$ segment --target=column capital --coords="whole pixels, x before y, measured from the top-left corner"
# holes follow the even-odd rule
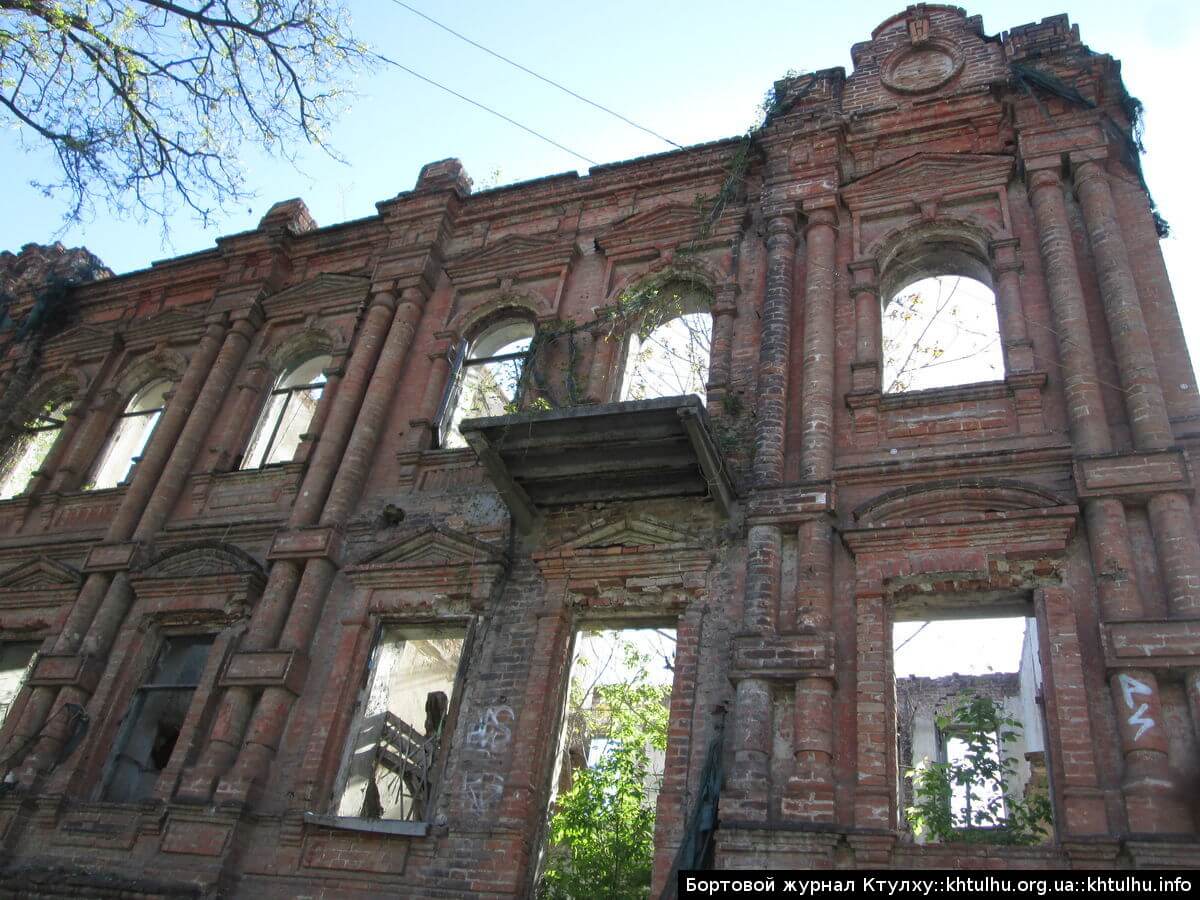
[[[1108,186],[1107,174],[1101,160],[1090,158],[1079,160],[1072,159],[1072,175],[1074,186],[1077,191],[1089,182],[1099,179],[1100,183]]]
[[[805,213],[805,221],[803,229],[806,236],[813,229],[817,227],[826,227],[836,230],[838,218],[836,208],[831,205],[810,209],[806,204]]]
[[[1027,169],[1026,178],[1029,189],[1033,191],[1045,188],[1061,188],[1061,176],[1056,168],[1039,168],[1037,169]]]
[[[767,232],[768,240],[775,237],[784,236],[794,239],[796,235],[797,217],[796,209],[792,206],[785,208],[776,208],[764,211],[767,218]]]
[[[378,306],[386,308],[389,311],[394,311],[397,305],[397,300],[393,291],[389,289],[372,291],[367,302],[367,310]]]

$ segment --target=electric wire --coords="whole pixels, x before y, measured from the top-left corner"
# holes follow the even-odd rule
[[[517,127],[531,135],[592,165],[600,165],[597,161],[556,141],[541,133],[502,113],[446,86],[377,51],[370,51],[372,55],[380,60],[446,92]]]
[[[610,108],[594,101],[490,48],[468,37],[401,0],[391,0],[397,5],[422,18],[441,29],[476,48],[561,91],[578,100],[606,113],[639,130],[678,149],[684,149],[684,146],[632,120]]]

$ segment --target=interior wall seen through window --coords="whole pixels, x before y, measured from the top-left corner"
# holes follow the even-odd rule
[[[364,692],[350,730],[350,738],[335,797],[335,812],[338,816],[422,822],[431,814],[448,716],[454,696],[465,636],[464,628],[410,630],[386,625],[381,629]]]

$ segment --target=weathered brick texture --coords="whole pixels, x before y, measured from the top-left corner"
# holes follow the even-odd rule
[[[434,162],[374,217],[322,230],[297,200],[275,205],[256,230],[222,239],[219,247],[114,278],[85,252],[33,247],[0,256],[0,290],[13,328],[0,333],[0,434],[7,447],[46,400],[70,400],[59,437],[22,494],[0,502],[0,640],[42,645],[0,732],[10,789],[0,796],[2,891],[124,896],[329,896],[512,897],[529,895],[545,838],[574,636],[583,626],[644,624],[678,629],[664,779],[658,800],[653,891],[664,888],[703,789],[710,746],[723,764],[713,862],[724,867],[1088,867],[1196,865],[1200,759],[1200,520],[1192,471],[1200,433],[1200,400],[1147,199],[1126,146],[1129,108],[1116,60],[1088,49],[1064,15],[989,36],[981,19],[952,6],[918,5],[894,15],[853,48],[854,72],[832,69],[781,79],[770,121],[754,135],[748,174],[714,217],[694,201],[720,194],[739,142],[729,140],[474,194],[457,160]],[[1030,611],[1039,638],[1054,841],[1034,848],[915,845],[902,823],[891,632],[899,609],[969,611],[998,598]],[[338,816],[335,794],[380,628],[451,629],[465,638],[457,685],[446,719],[437,790],[418,823]],[[712,306],[708,407],[670,407],[675,443],[615,446],[588,415],[617,399],[630,331],[603,317],[629,289],[676,282]],[[945,273],[977,277],[993,287],[1005,372],[993,381],[898,394],[883,391],[883,305],[917,278]],[[522,439],[554,438],[513,461],[474,432],[470,449],[438,449],[438,416],[461,344],[510,315],[546,329],[585,323],[545,348],[551,366],[525,399]],[[166,637],[214,636],[172,753],[139,803],[106,799],[104,783],[130,711]],[[290,463],[237,469],[272,387],[293,365],[318,354],[329,358],[325,391]],[[128,484],[87,491],[94,463],[132,395],[158,377],[173,383],[166,408]],[[572,500],[526,488],[545,459],[586,436],[595,469]],[[685,451],[705,480],[688,492],[664,475],[635,496],[614,457],[634,446],[630,470]],[[62,317],[32,320],[44,287],[69,283]],[[534,407],[578,401],[556,420]]]

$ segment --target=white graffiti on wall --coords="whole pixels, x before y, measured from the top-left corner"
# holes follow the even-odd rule
[[[466,737],[467,745],[489,755],[506,749],[512,737],[511,725],[515,719],[515,715],[511,707],[505,706],[487,708],[477,722],[468,732]]]
[[[503,777],[493,773],[475,773],[467,776],[465,780],[465,787],[472,811],[478,814],[482,814],[499,801],[503,793],[504,781]]]
[[[1149,703],[1139,702],[1135,699],[1135,695],[1152,695],[1152,689],[1147,685],[1129,675],[1123,673],[1118,676],[1125,704],[1128,708],[1133,711],[1127,720],[1129,725],[1137,727],[1133,739],[1134,743],[1156,724],[1154,719],[1145,715],[1149,709]]]

